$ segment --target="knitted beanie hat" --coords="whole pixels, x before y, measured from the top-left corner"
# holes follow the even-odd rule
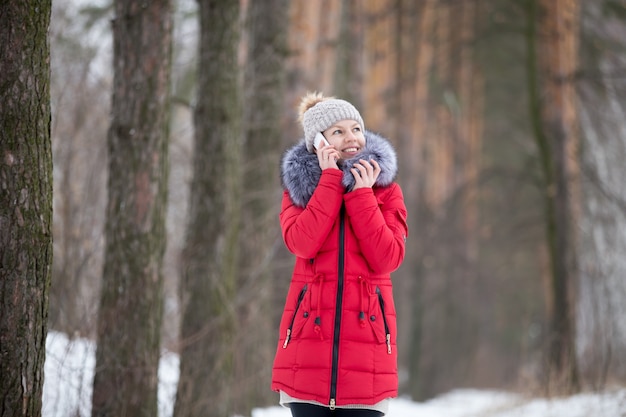
[[[309,93],[303,97],[299,106],[299,119],[303,127],[304,131],[306,147],[309,152],[314,152],[314,148],[313,143],[315,135],[319,132],[323,132],[337,122],[343,120],[353,120],[359,123],[363,131],[364,129],[364,122],[359,112],[353,105],[346,101],[332,97],[325,97],[320,93]]]

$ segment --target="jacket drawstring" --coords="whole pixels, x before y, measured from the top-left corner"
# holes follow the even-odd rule
[[[361,276],[358,277],[359,285],[359,290],[360,298],[361,310],[359,314],[359,323],[362,329],[366,326],[365,310],[364,303],[365,300],[364,293],[365,292],[363,291],[367,289],[367,281]]]
[[[315,333],[319,335],[320,340],[324,340],[323,334],[321,328],[321,305],[322,293],[324,278],[323,274],[317,274],[314,278],[314,282],[315,280],[319,281],[319,287],[317,299],[317,315],[314,321],[314,329]]]

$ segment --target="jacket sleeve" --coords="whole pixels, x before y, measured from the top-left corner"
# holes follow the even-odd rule
[[[339,214],[340,208],[342,203],[343,189],[341,182],[342,172],[336,169],[328,169],[323,171],[318,184],[305,208],[296,206],[291,199],[287,191],[283,192],[282,204],[280,216],[280,221],[283,239],[289,251],[298,257],[307,258],[314,258],[322,246]]]
[[[374,273],[383,274],[392,272],[400,266],[405,256],[405,244],[408,234],[407,213],[401,189],[397,183],[393,183],[390,187],[377,197],[373,189],[367,188],[358,189],[345,195],[346,211],[348,215],[360,248],[370,268]]]

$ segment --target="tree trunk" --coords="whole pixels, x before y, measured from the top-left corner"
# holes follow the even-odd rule
[[[115,1],[115,18],[113,22],[114,76],[111,125],[108,133],[109,163],[108,201],[105,231],[106,242],[102,289],[98,322],[98,342],[93,393],[92,416],[157,416],[157,393],[163,296],[162,263],[165,245],[165,214],[167,193],[170,67],[172,32],[170,0],[160,0],[147,3],[139,0]]]
[[[363,116],[366,129],[379,132],[393,132],[394,117],[389,114],[393,108],[388,104],[392,102],[390,92],[393,92],[396,80],[394,80],[396,59],[396,53],[394,35],[397,23],[394,7],[397,0],[362,1],[365,25],[363,38],[364,64],[362,100],[364,104],[360,111]]]
[[[458,184],[462,191],[463,222],[462,231],[465,243],[465,257],[468,263],[475,264],[478,257],[478,230],[479,218],[478,204],[480,163],[481,139],[484,135],[483,126],[483,118],[484,88],[480,71],[474,57],[475,33],[479,14],[477,2],[465,2],[459,8],[461,12],[458,34],[459,64],[457,68],[457,87],[459,99],[460,112],[456,127],[459,140],[458,149],[459,161],[461,165]],[[474,268],[465,268],[466,272]]]
[[[339,31],[336,49],[337,59],[334,76],[334,86],[332,94],[337,96],[350,102],[359,109],[363,108],[363,101],[361,95],[363,84],[363,66],[360,59],[363,55],[363,42],[362,42],[364,26],[363,21],[363,13],[361,12],[362,2],[359,0],[348,0],[341,3]]]
[[[577,153],[576,116],[574,108],[575,92],[572,83],[576,64],[578,17],[578,3],[574,0],[528,0],[529,12],[527,25],[528,67],[531,115],[543,176],[543,192],[545,205],[546,235],[550,264],[549,280],[550,286],[548,311],[550,323],[548,338],[546,389],[550,391],[573,392],[579,389],[578,372],[575,351],[575,336],[573,295],[576,273],[576,238],[573,234],[577,201],[573,200],[578,157]],[[541,17],[539,27],[534,27],[536,17]],[[539,6],[541,14],[537,14]]]
[[[198,75],[198,99],[194,114],[195,134],[194,169],[190,192],[189,220],[182,262],[181,300],[183,316],[181,328],[181,356],[180,375],[174,413],[176,417],[198,416],[231,417],[237,398],[233,394],[235,387],[233,378],[236,322],[236,282],[238,271],[238,237],[240,225],[240,205],[242,134],[241,127],[242,111],[238,63],[239,28],[240,9],[239,0],[199,0],[200,25]]]
[[[51,6],[51,1],[27,0],[18,2],[1,2],[0,7],[0,132],[0,384],[0,416],[40,416],[42,407],[43,372],[47,331],[48,303],[52,257],[52,163],[50,129],[51,108],[50,103],[50,54],[48,40]]]
[[[433,61],[432,42],[433,16],[435,1],[415,2],[408,0],[396,0],[395,8],[396,22],[396,61],[395,92],[396,100],[395,109],[394,138],[397,142],[400,168],[398,180],[402,186],[408,211],[411,230],[424,230],[424,204],[423,193],[426,173],[423,162],[424,143],[428,117],[428,80]],[[422,310],[424,306],[422,298],[424,243],[423,234],[410,232],[407,241],[407,248],[411,248],[412,257],[408,255],[395,275],[409,279],[394,279],[394,289],[397,299],[396,305],[398,316],[405,320],[398,320],[398,334],[407,335],[398,341],[404,341],[404,345],[399,345],[399,369],[407,369],[409,376],[405,386],[400,386],[401,392],[407,391],[414,399],[422,398],[423,379],[420,371],[422,338]]]
[[[281,196],[278,180],[278,171],[284,130],[282,126],[286,75],[288,0],[253,1],[248,4],[247,21],[247,52],[244,83],[246,102],[244,115],[245,145],[243,149],[244,160],[242,214],[240,277],[238,286],[239,326],[238,332],[236,377],[238,390],[235,412],[248,416],[253,407],[275,404],[275,398],[268,386],[271,376],[271,367],[276,345],[276,325],[272,308],[278,303],[275,290],[283,284],[272,279],[275,275],[273,267],[276,254],[282,243],[277,217],[280,207]]]
[[[52,72],[51,95],[55,102],[52,126],[52,150],[55,167],[53,232],[54,242],[52,281],[50,296],[49,328],[74,336],[96,338],[97,312],[102,271],[104,220],[106,202],[107,160],[101,156],[106,153],[106,142],[103,138],[109,125],[110,92],[104,88],[105,83],[94,83],[92,79],[94,59],[74,43],[69,46],[63,39],[64,19],[70,19],[71,6],[60,0],[53,3],[51,23]]]
[[[626,142],[624,138],[624,121],[626,117],[626,79],[618,75],[622,72],[624,55],[623,50],[626,37],[626,27],[621,7],[614,3],[611,9],[609,1],[584,2],[582,37],[585,41],[582,50],[584,65],[599,75],[585,72],[580,80],[581,131],[584,143],[582,157],[583,171],[584,211],[581,228],[580,275],[577,304],[577,345],[581,378],[595,390],[601,390],[614,381],[626,381],[626,327],[623,322],[626,315],[626,235],[626,191],[623,180],[626,176]]]

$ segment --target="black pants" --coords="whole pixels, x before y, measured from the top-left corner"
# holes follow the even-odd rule
[[[338,408],[332,411],[327,407],[320,406],[306,403],[290,403],[289,405],[293,417],[382,417],[383,413],[374,410],[360,409],[342,409]]]

